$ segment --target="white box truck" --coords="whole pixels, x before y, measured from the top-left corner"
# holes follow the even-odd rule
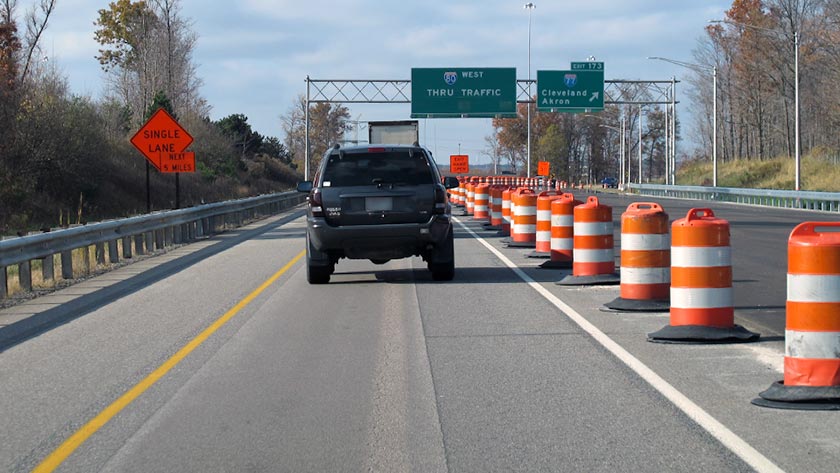
[[[389,144],[412,145],[419,142],[419,128],[418,121],[414,120],[408,120],[404,121],[388,121],[368,122],[369,134],[369,143],[374,144]]]

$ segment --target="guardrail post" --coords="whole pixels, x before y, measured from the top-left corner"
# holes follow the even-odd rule
[[[147,250],[149,253],[153,253],[155,249],[154,235],[153,232],[149,231],[144,233],[145,241],[145,246]]]
[[[83,273],[86,274],[90,274],[92,269],[91,267],[90,250],[89,246],[86,246],[81,249],[82,253]]]
[[[181,227],[182,226],[179,225],[175,226],[170,228],[172,228],[173,236],[173,243],[177,245],[182,243],[182,234]]]
[[[70,280],[74,278],[72,255],[72,250],[66,251],[60,253],[61,263],[61,270],[62,278],[66,280]]]
[[[131,244],[132,246],[131,237],[127,236],[122,238],[122,256],[127,259],[133,256]]]
[[[166,247],[170,247],[173,245],[174,239],[173,229],[172,227],[168,227],[163,229],[164,235],[164,243]]]
[[[7,272],[6,267],[0,267],[0,299],[4,299],[8,296],[7,279]]]
[[[26,292],[32,292],[31,262],[32,261],[26,261],[18,264],[18,274],[19,284],[22,290]]]
[[[135,253],[139,256],[143,255],[144,253],[144,235],[142,234],[137,234],[139,235],[135,235],[134,239],[135,247]]]
[[[104,243],[98,243],[95,245],[96,251],[95,249],[96,257],[96,264],[104,266],[106,264],[105,253],[105,247]]]
[[[42,261],[42,278],[45,282],[50,281],[50,282],[54,281],[54,255],[47,255]]]
[[[160,250],[165,248],[165,240],[164,233],[165,233],[164,229],[159,229],[154,231],[156,248]]]
[[[108,249],[109,259],[110,263],[115,264],[119,262],[118,245],[117,240],[109,240],[108,243]]]
[[[187,235],[187,241],[190,242],[194,241],[196,232],[195,229],[195,222],[190,222],[186,224],[185,223]]]

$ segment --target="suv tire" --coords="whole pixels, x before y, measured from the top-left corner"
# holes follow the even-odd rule
[[[454,277],[455,264],[454,259],[454,240],[453,231],[450,229],[449,233],[441,247],[436,249],[430,257],[428,265],[428,269],[431,271],[433,280],[438,281],[451,281]],[[443,261],[439,261],[439,258],[447,258]]]
[[[327,284],[334,270],[334,265],[332,264],[325,265],[313,264],[312,254],[317,250],[313,250],[307,235],[307,249],[306,253],[307,279],[308,283],[313,284]]]

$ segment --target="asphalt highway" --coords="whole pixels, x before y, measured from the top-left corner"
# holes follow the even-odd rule
[[[126,472],[355,471],[485,472],[490,471],[782,471],[835,472],[840,461],[840,412],[811,412],[760,408],[749,402],[782,376],[787,235],[804,220],[836,221],[831,214],[657,198],[674,221],[693,207],[708,207],[731,224],[736,323],[763,335],[757,343],[678,345],[649,343],[645,335],[668,325],[668,313],[613,313],[600,309],[618,295],[618,286],[566,287],[553,284],[571,271],[539,269],[527,250],[506,247],[498,236],[468,216],[456,216],[456,276],[452,282],[434,282],[419,257],[380,264],[342,259],[329,285],[307,285],[303,255],[305,222],[300,209],[123,268],[27,304],[42,325],[26,324],[21,306],[0,313],[0,471]],[[618,257],[621,212],[631,202],[651,199],[599,193],[602,203],[613,206]]]

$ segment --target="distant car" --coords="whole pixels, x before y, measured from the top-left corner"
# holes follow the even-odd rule
[[[313,181],[300,182],[296,190],[309,193],[307,219],[306,246],[307,277],[310,284],[327,284],[338,260],[343,258],[368,259],[375,264],[383,264],[392,259],[420,256],[425,260],[434,280],[451,280],[454,275],[454,251],[453,228],[447,190],[460,185],[456,177],[441,177],[431,154],[421,146],[375,145],[330,148],[324,156]]]
[[[603,188],[617,188],[618,182],[616,178],[612,177],[605,177],[601,182]]]

